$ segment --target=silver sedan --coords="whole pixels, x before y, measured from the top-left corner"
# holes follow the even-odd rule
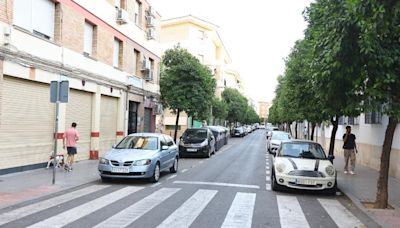
[[[136,133],[127,136],[119,143],[103,156],[99,160],[98,170],[103,181],[109,180],[112,178],[149,178],[151,182],[156,182],[159,180],[161,171],[168,170],[173,173],[176,173],[178,169],[178,162],[179,156],[177,147],[170,136],[157,133]]]

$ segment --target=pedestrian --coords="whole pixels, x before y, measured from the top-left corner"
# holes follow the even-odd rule
[[[344,144],[343,144],[345,163],[344,172],[345,174],[349,173],[352,175],[354,175],[355,166],[357,149],[355,139],[356,141],[356,137],[355,135],[351,133],[351,128],[350,126],[346,126],[346,132],[343,136],[343,140]],[[348,165],[350,159],[350,170],[348,169]]]
[[[65,169],[68,171],[72,171],[72,166],[74,162],[74,157],[76,153],[77,155],[77,150],[76,143],[79,139],[79,134],[77,130],[76,129],[77,125],[74,121],[71,125],[71,126],[65,133],[65,135],[63,139],[63,148],[67,147],[67,152],[68,156],[67,157],[67,161],[65,165]]]

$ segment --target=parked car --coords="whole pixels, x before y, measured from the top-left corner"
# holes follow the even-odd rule
[[[268,152],[273,152],[277,150],[283,140],[289,140],[291,137],[289,133],[281,131],[270,131],[270,136],[267,136],[267,148]]]
[[[272,152],[274,155],[271,175],[272,189],[275,191],[280,190],[285,187],[298,189],[317,190],[325,190],[330,194],[335,194],[337,185],[336,180],[336,171],[332,163],[333,157],[327,157],[321,145],[311,141],[289,140],[287,141],[283,141],[277,152]]]
[[[157,182],[159,179],[161,171],[168,170],[173,173],[176,173],[178,169],[178,162],[179,158],[177,145],[173,141],[171,137],[167,135],[156,133],[135,133],[127,136],[123,139],[107,153],[99,159],[99,163],[98,167],[99,173],[103,181],[109,180],[112,178],[148,178],[153,182]]]
[[[196,156],[200,156],[209,157],[214,154],[216,149],[215,146],[216,139],[209,128],[192,128],[190,129],[186,129],[181,138],[179,144],[179,153],[180,157]]]
[[[237,127],[235,128],[234,129],[233,136],[236,137],[244,137],[246,134],[244,127]]]

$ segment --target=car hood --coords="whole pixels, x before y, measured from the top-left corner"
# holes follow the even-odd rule
[[[275,165],[279,163],[283,163],[286,167],[285,171],[289,172],[290,171],[295,170],[295,165],[297,170],[302,170],[313,171],[315,168],[317,160],[319,161],[318,167],[318,171],[320,171],[325,172],[325,168],[330,165],[332,165],[330,161],[328,160],[311,159],[299,158],[280,157],[276,157],[274,163]]]
[[[282,141],[281,140],[277,140],[273,139],[275,140],[270,140],[271,145],[272,144],[275,144],[280,145]]]
[[[145,159],[149,159],[153,157],[157,152],[156,150],[148,150],[128,149],[112,149],[112,150],[106,153],[103,157],[109,160],[126,161],[131,161]]]

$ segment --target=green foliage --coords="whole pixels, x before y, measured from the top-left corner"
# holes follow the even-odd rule
[[[228,112],[228,106],[225,101],[222,100],[216,97],[215,96],[212,102],[212,111],[214,118],[222,120],[224,120],[227,118]]]
[[[235,123],[237,122],[250,124],[251,123],[256,123],[260,120],[258,116],[255,112],[253,108],[248,105],[248,101],[247,100],[240,92],[235,89],[230,88],[226,88],[223,92],[222,94],[222,98],[223,100],[227,105],[228,114],[226,119],[231,123]]]
[[[160,88],[162,101],[164,106],[173,110],[178,110],[186,112],[189,116],[193,116],[199,119],[205,120],[207,118],[215,91],[216,82],[208,68],[200,63],[197,58],[190,54],[186,49],[177,47],[165,51],[162,62],[163,64],[160,81]]]

